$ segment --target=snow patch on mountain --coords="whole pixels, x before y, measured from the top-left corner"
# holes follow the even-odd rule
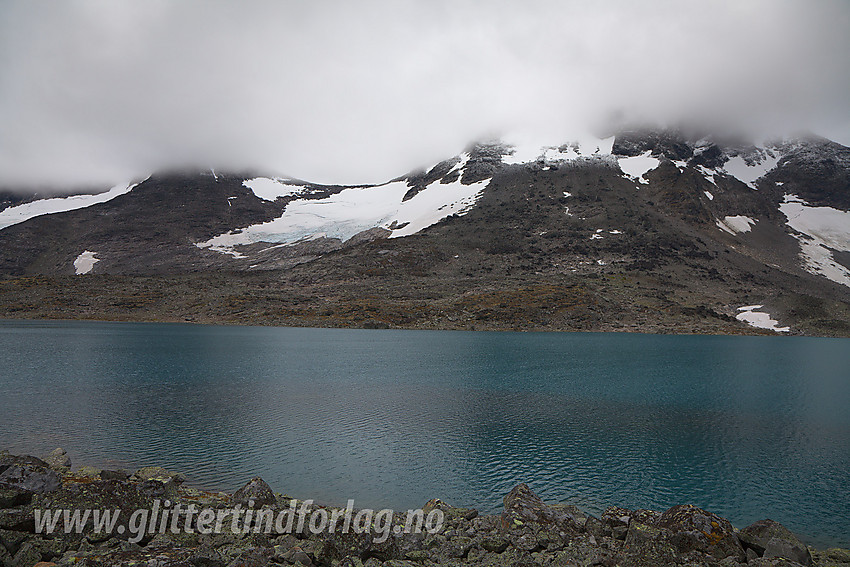
[[[269,201],[275,201],[278,197],[296,196],[302,194],[307,188],[300,184],[292,183],[288,180],[277,178],[268,178],[258,177],[243,181],[242,185],[249,189],[259,198]]]
[[[749,163],[740,155],[732,158],[725,163],[723,169],[730,175],[736,178],[744,183],[752,189],[757,189],[754,182],[776,167],[779,158],[771,152],[762,151],[757,158],[752,159]]]
[[[390,238],[408,236],[426,228],[453,214],[464,215],[475,203],[491,180],[487,179],[466,186],[459,181],[448,183],[435,181],[406,201],[402,200],[410,188],[406,181],[396,181],[377,186],[348,188],[322,199],[298,199],[288,203],[281,216],[273,220],[223,234],[204,242],[196,243],[197,247],[242,257],[233,247],[258,242],[291,244],[320,235],[345,241],[364,230],[381,227],[391,231]]]
[[[756,222],[757,221],[749,217],[741,215],[734,216],[726,216],[724,219],[716,221],[716,225],[722,230],[730,234],[735,235],[741,233],[749,232]]]
[[[769,313],[761,312],[756,310],[763,309],[764,305],[751,305],[737,308],[739,312],[736,316],[736,319],[745,322],[753,327],[767,329],[779,332],[789,332],[791,327],[778,327],[778,321],[772,319]]]
[[[833,281],[850,287],[850,271],[835,260],[832,251],[850,251],[850,212],[828,207],[812,207],[795,195],[785,194],[780,210],[787,218],[786,224],[799,234],[794,235],[800,243],[804,269],[811,273],[823,276]]]
[[[701,165],[699,165],[696,169],[700,172],[707,181],[716,186],[716,182],[715,181],[714,176],[716,172]]]
[[[542,144],[522,138],[506,138],[506,144],[512,147],[511,153],[502,157],[502,162],[507,165],[512,165],[530,163],[541,161],[545,164],[551,164],[576,160],[582,158],[598,157],[611,155],[615,137],[613,136],[603,139],[592,136],[582,136],[579,140],[564,144]]]
[[[97,194],[77,195],[68,197],[41,199],[5,209],[0,212],[0,230],[8,227],[42,215],[66,212],[83,208],[109,201],[132,190],[138,184],[124,183],[116,186],[105,192]]]
[[[93,268],[94,264],[100,261],[96,256],[96,252],[86,250],[83,252],[74,260],[73,265],[74,266],[76,275],[81,275],[88,274]]]
[[[646,150],[642,155],[631,157],[618,158],[618,163],[620,168],[624,173],[626,177],[642,184],[647,184],[650,182],[644,178],[645,174],[654,169],[660,164],[660,160],[651,156],[651,152]]]

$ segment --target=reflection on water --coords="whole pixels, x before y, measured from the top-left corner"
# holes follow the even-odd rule
[[[414,507],[433,497],[494,512],[500,508],[502,496],[517,482],[526,481],[547,500],[573,502],[597,513],[610,504],[660,509],[688,501],[730,518],[739,528],[765,516],[783,522],[815,545],[850,545],[850,527],[839,520],[850,506],[850,352],[844,339],[563,334],[483,333],[262,328],[108,323],[0,322],[0,415],[4,416],[0,448],[40,454],[62,445],[78,464],[133,467],[156,463],[185,472],[193,484],[231,491],[258,474],[279,491],[336,504],[353,497],[362,506]]]

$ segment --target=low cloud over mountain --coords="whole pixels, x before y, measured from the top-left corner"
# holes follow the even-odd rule
[[[28,187],[109,184],[175,165],[252,168],[328,183],[382,182],[397,174],[461,151],[471,141],[516,131],[555,141],[571,138],[577,131],[643,121],[664,125],[684,121],[777,134],[804,128],[850,144],[850,111],[845,98],[850,89],[850,7],[845,1],[657,2],[399,2],[163,2],[2,0],[0,8],[0,186]]]

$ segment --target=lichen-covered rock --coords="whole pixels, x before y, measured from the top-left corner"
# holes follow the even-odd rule
[[[581,533],[585,520],[578,517],[570,508],[562,506],[554,507],[548,505],[524,483],[514,487],[504,498],[504,510],[501,517],[502,528],[509,530],[518,528],[528,523],[532,523],[555,527],[558,532],[563,532],[567,535]]]
[[[644,509],[637,509],[631,512],[630,521],[636,521],[648,525],[652,525],[656,523],[661,516],[661,512]]]
[[[611,534],[610,527],[605,525],[597,518],[593,516],[588,516],[585,521],[584,525],[584,529],[588,534],[598,538],[600,538]]]
[[[54,491],[58,489],[61,483],[60,479],[57,473],[44,465],[25,463],[15,463],[7,467],[0,475],[0,488],[24,490],[34,494],[40,494]]]
[[[96,479],[78,483],[67,483],[55,492],[34,496],[32,507],[51,512],[68,510],[71,514],[78,513],[82,519],[86,510],[111,511],[120,510],[113,532],[105,532],[95,539],[118,537],[129,539],[132,535],[129,522],[130,516],[138,509],[152,510],[158,491],[163,485],[156,481],[147,481],[143,483],[134,483],[118,481],[109,481]],[[81,533],[61,534],[62,539],[77,540],[92,535],[94,531],[93,518],[91,515]]]
[[[0,529],[5,530],[33,532],[35,523],[31,504],[24,507],[5,509],[0,509]]]
[[[504,538],[497,535],[489,535],[481,540],[481,547],[487,551],[495,553],[502,553],[507,549],[509,542]]]
[[[782,558],[791,560],[807,567],[811,567],[812,563],[812,558],[807,548],[802,544],[778,538],[773,538],[768,541],[763,557],[768,559],[775,558]]]
[[[747,562],[747,567],[803,567],[799,563],[783,558],[771,558],[759,557]]]
[[[128,478],[126,473],[107,479],[100,472],[89,476],[63,472],[61,486],[53,492],[27,493],[32,501],[19,503],[17,492],[9,496],[11,507],[0,508],[0,565],[34,565],[39,561],[55,561],[60,567],[221,567],[287,565],[326,567],[408,567],[478,565],[484,567],[560,567],[587,566],[654,567],[661,564],[694,567],[796,567],[825,566],[850,567],[850,551],[835,549],[812,553],[784,527],[772,521],[759,522],[740,531],[740,539],[727,520],[693,506],[676,506],[663,513],[610,507],[599,520],[570,505],[547,505],[525,485],[516,486],[506,497],[504,514],[480,517],[475,509],[454,507],[436,499],[428,502],[425,511],[441,510],[446,520],[437,533],[406,533],[400,517],[393,518],[391,526],[373,524],[369,533],[340,532],[313,534],[306,529],[290,534],[247,533],[231,524],[234,503],[280,511],[290,506],[288,497],[281,503],[261,479],[254,479],[232,496],[221,493],[215,494],[181,486],[165,469],[152,468]],[[36,509],[68,510],[121,509],[117,526],[127,526],[126,515],[137,509],[151,510],[158,500],[160,509],[193,504],[223,512],[222,533],[148,533],[137,543],[127,540],[132,533],[94,533],[90,527],[76,535],[34,535],[34,513]],[[0,454],[4,473],[26,470],[48,470],[41,460]]]
[[[185,477],[181,474],[172,472],[162,467],[156,466],[151,466],[138,469],[133,476],[135,480],[153,480],[165,483],[181,484],[185,481]]]
[[[746,527],[739,532],[738,537],[745,547],[752,549],[760,556],[770,557],[782,557],[792,560],[805,566],[810,567],[813,563],[811,555],[806,547],[793,533],[780,523],[770,519],[764,519]]]
[[[32,465],[40,467],[49,468],[45,462],[35,457],[27,455],[19,456],[10,454],[4,451],[5,452],[0,452],[0,473],[2,473],[12,465]]]
[[[9,508],[16,506],[27,504],[31,499],[33,493],[19,488],[11,487],[0,487],[0,509]]]
[[[37,546],[29,542],[25,542],[20,548],[14,556],[11,563],[12,567],[31,567],[42,561],[42,555]]]
[[[46,456],[44,460],[50,468],[60,471],[64,471],[71,468],[71,460],[64,449],[60,448],[55,448],[50,454]]]
[[[624,540],[627,534],[628,528],[633,512],[630,510],[615,506],[611,506],[604,511],[600,518],[603,528],[603,533],[619,540]]]
[[[232,501],[235,504],[240,504],[244,506],[252,505],[257,508],[266,505],[272,506],[276,505],[277,501],[273,491],[269,485],[260,477],[254,477],[247,483],[233,494]]]
[[[88,465],[80,466],[77,470],[68,473],[66,476],[73,480],[101,478],[102,469]]]
[[[130,473],[125,470],[117,469],[119,470],[112,470],[104,469],[99,472],[98,476],[103,480],[121,480],[121,481],[129,479]]]
[[[702,552],[719,559],[732,557],[741,562],[746,561],[746,555],[733,527],[729,521],[717,515],[692,505],[677,505],[662,513],[655,525],[671,532],[670,540],[680,553],[685,553],[693,550]]]
[[[819,566],[840,567],[850,567],[850,550],[838,548],[830,548],[825,550],[815,550],[812,552],[814,564]]]
[[[657,565],[669,565],[677,562],[677,551],[669,538],[669,532],[662,528],[642,523],[632,519],[629,524],[622,551],[623,557],[621,565],[631,567]]]
[[[474,508],[470,508],[456,507],[436,498],[430,500],[424,505],[422,509],[425,515],[429,514],[432,510],[437,509],[443,512],[445,520],[450,522],[454,520],[472,520],[478,516],[478,510]]]

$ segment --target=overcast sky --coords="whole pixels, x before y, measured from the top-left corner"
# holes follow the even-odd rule
[[[611,123],[612,118],[672,123],[685,118],[779,134],[805,128],[850,145],[850,4],[847,0],[790,2],[777,0],[611,2],[521,1],[306,1],[115,0],[83,1],[0,0],[0,184],[107,184],[172,165],[250,168],[323,182],[379,182],[457,153],[469,142],[509,131],[525,131],[545,142],[567,141],[574,132]]]

